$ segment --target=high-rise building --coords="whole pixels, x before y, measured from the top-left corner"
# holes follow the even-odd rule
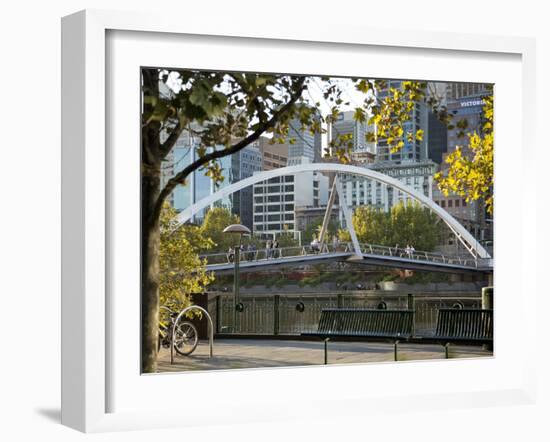
[[[216,183],[209,177],[205,175],[206,169],[200,168],[192,173],[188,178],[185,185],[178,185],[174,190],[169,200],[170,204],[179,212],[204,198],[229,185],[250,176],[256,171],[262,170],[262,159],[259,147],[259,141],[246,147],[235,154],[218,159],[224,179],[221,183]],[[188,131],[183,131],[178,139],[174,148],[162,165],[161,181],[165,182],[197,159],[197,150],[200,141]],[[252,187],[237,192],[214,203],[214,207],[224,207],[241,218],[241,222],[251,228],[252,224]],[[200,222],[206,212],[207,208],[194,217],[194,222]],[[221,145],[218,149],[223,149]]]
[[[475,132],[479,133],[483,122],[483,97],[487,95],[487,90],[483,93],[476,96],[463,97],[451,100],[449,100],[447,105],[448,111],[453,117],[454,128],[448,131],[447,138],[447,151],[452,152],[458,146],[468,146],[469,140],[467,133]],[[467,123],[467,129],[462,129],[455,124],[465,120]]]
[[[271,143],[271,139],[267,137],[260,137],[259,142],[259,147],[262,158],[262,170],[270,170],[287,166],[288,160],[288,144]]]
[[[342,174],[340,178],[342,182],[342,188],[347,205],[353,209],[366,204],[382,210],[388,211],[395,205],[401,202],[405,203],[413,199],[398,189],[368,178]],[[437,171],[437,166],[431,159],[418,162],[407,162],[399,164],[392,162],[377,162],[367,167],[396,179],[412,189],[432,199],[432,192],[433,174]]]
[[[262,170],[262,156],[259,147],[259,141],[248,146],[231,156],[231,167],[232,171],[231,176],[232,182],[236,182],[247,178],[253,175],[254,173]],[[231,208],[233,213],[239,215],[242,224],[251,229],[253,228],[253,188],[250,186],[232,194],[230,197],[231,201]]]
[[[412,109],[409,120],[403,123],[404,134],[403,138],[404,146],[397,152],[391,152],[386,138],[377,138],[377,161],[390,161],[395,163],[420,161],[428,158],[428,118],[429,108],[424,102],[417,102]],[[404,82],[395,80],[388,80],[383,88],[378,88],[377,95],[379,99],[383,99],[390,94],[391,89],[401,90]],[[422,130],[425,135],[421,141],[414,136],[410,142],[406,136],[409,132],[416,136],[417,130]]]
[[[446,124],[440,121],[438,117],[431,111],[428,114],[428,131],[425,135],[428,140],[428,158],[438,164],[442,163],[443,155],[447,152],[448,140],[448,130]]]
[[[433,180],[433,176],[437,170],[437,164],[429,159],[411,163],[408,162],[400,164],[378,162],[372,165],[372,169],[389,176],[397,180],[416,191],[431,199],[432,199]],[[395,187],[386,187],[387,195],[382,197],[387,209],[388,209],[401,202],[407,202],[413,199]]]
[[[187,179],[185,185],[179,185],[173,190],[172,206],[178,211],[182,211],[193,204],[214,193],[223,187],[235,182],[234,171],[231,156],[219,158],[218,161],[221,167],[224,180],[220,183],[216,183],[209,177],[205,175],[206,169],[200,168],[192,173]],[[196,152],[197,145],[195,140],[184,133],[177,142],[173,151],[171,171],[174,176],[197,159]],[[225,197],[214,204],[215,207],[224,207],[233,212],[233,206],[232,197]],[[206,209],[195,215],[194,222],[200,222],[206,213]],[[170,166],[166,169],[170,171]]]
[[[488,84],[480,83],[464,83],[452,82],[450,83],[446,83],[446,96],[447,102],[458,100],[465,98],[472,97],[479,97],[490,93],[490,87]]]
[[[328,203],[328,178],[317,172],[304,172],[298,174],[272,178],[268,180],[254,184],[254,216],[253,229],[254,233],[272,236],[287,232],[292,233],[297,231],[295,220],[295,207],[319,207]],[[303,157],[301,161],[308,162]]]
[[[289,129],[286,141],[288,145],[288,165],[292,165],[301,164],[302,158],[307,158],[309,162],[313,162],[320,161],[322,154],[322,148],[321,133],[312,133],[309,127],[302,127],[302,126],[299,120],[294,119],[289,124]]]
[[[349,142],[352,144],[351,153],[352,160],[357,163],[370,163],[374,161],[376,150],[376,144],[372,142],[367,142],[367,133],[374,132],[375,128],[365,122],[359,122],[354,119],[354,111],[347,111],[339,114],[337,120],[331,124],[330,131],[330,136],[332,141],[338,143],[338,140],[342,137],[350,138]]]

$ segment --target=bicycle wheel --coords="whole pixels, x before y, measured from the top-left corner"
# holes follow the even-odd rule
[[[177,353],[181,355],[188,355],[192,353],[197,346],[198,342],[198,333],[196,327],[190,322],[185,321],[180,323],[176,326],[175,333],[175,348]]]

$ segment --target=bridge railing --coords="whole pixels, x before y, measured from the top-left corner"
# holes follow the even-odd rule
[[[418,261],[466,266],[467,267],[477,267],[490,265],[489,260],[484,260],[455,255],[446,255],[441,253],[433,252],[410,250],[403,248],[364,243],[360,245],[362,253],[377,256],[387,256]],[[310,256],[327,254],[339,252],[353,252],[353,247],[351,243],[342,242],[337,244],[308,245],[279,248],[261,248],[256,250],[242,249],[240,253],[240,262],[251,262],[283,259],[291,257],[302,256]],[[201,256],[209,265],[233,263],[235,258],[234,252],[219,252],[221,253],[206,254]]]
[[[299,256],[312,256],[340,252],[351,252],[351,244],[345,243],[339,243],[337,244],[324,244],[317,246],[308,245],[279,248],[262,248],[254,250],[244,249],[240,250],[240,262],[249,262],[281,259]],[[235,253],[230,251],[218,253],[201,255],[200,258],[206,260],[208,265],[233,263],[235,259]]]
[[[471,267],[476,267],[480,264],[479,260],[472,257],[467,257],[456,255],[446,255],[442,253],[412,250],[406,248],[392,247],[365,243],[360,245],[363,253],[367,254],[383,256],[389,256],[414,260],[419,261],[450,264],[456,264]]]

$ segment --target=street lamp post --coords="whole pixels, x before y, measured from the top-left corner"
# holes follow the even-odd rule
[[[223,231],[223,233],[239,234],[239,239],[238,244],[235,248],[234,265],[234,271],[233,308],[233,332],[237,331],[236,330],[237,318],[237,308],[239,296],[239,275],[240,251],[242,240],[242,234],[249,234],[252,232],[246,226],[239,224],[233,224],[226,227]]]

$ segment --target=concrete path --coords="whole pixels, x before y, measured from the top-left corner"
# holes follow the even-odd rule
[[[206,370],[315,365],[324,364],[324,351],[322,342],[310,341],[234,339],[214,340],[214,358],[209,358],[208,345],[207,341],[201,341],[194,353],[189,356],[180,356],[176,355],[174,364],[170,365],[170,352],[166,349],[161,349],[158,362],[158,372],[174,372],[192,370]],[[360,363],[381,362],[393,361],[393,345],[389,343],[367,342],[329,342],[328,360],[330,364]],[[405,361],[439,359],[444,359],[444,350],[442,346],[429,344],[413,344],[403,343],[398,346],[398,361]],[[451,346],[450,358],[491,357],[493,352],[484,350],[480,347],[462,346]]]

